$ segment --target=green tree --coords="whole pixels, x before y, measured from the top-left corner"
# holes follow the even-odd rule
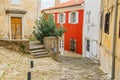
[[[36,22],[36,26],[34,28],[33,33],[35,36],[37,40],[41,41],[41,43],[43,43],[44,37],[54,36],[58,37],[62,37],[62,36],[65,31],[65,29],[61,26],[58,28],[55,23],[54,20],[53,15],[52,14],[48,14],[44,13]]]

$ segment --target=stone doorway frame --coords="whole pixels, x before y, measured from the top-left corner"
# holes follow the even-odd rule
[[[13,17],[17,17],[15,18],[20,17],[22,20],[22,39],[24,39],[24,30],[25,22],[24,24],[25,20],[24,22],[25,19],[23,14],[8,14],[8,20],[9,32],[9,38],[12,39],[11,34],[11,18]]]

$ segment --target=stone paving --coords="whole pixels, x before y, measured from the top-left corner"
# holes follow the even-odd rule
[[[110,80],[106,75],[106,74],[102,72],[99,68],[99,64],[91,60],[86,58],[83,58],[79,55],[74,54],[76,53],[66,52],[65,52],[66,54],[59,57],[59,61],[57,62],[50,58],[43,58],[33,59],[28,56],[30,55],[25,55],[22,53],[13,51],[0,47],[0,80],[27,80],[27,72],[30,71],[31,71],[32,75],[32,79],[30,80]],[[34,62],[34,68],[30,69],[30,61],[33,60]],[[69,56],[68,54],[69,53]]]

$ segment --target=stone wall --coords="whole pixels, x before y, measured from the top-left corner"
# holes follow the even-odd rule
[[[5,39],[7,40],[4,39],[2,40],[0,40],[0,46],[4,47],[8,49],[13,49],[11,50],[19,51],[27,53],[29,53],[29,40],[9,40]]]
[[[59,47],[58,42],[58,38],[56,37],[45,37],[44,40],[44,45],[46,50],[49,51],[53,49],[53,48],[57,48],[56,49],[58,53],[58,45]]]
[[[12,4],[11,5],[11,0],[0,0],[0,39],[11,39],[11,17],[21,17],[22,19],[22,33],[23,39],[27,39],[26,38],[28,39],[32,34],[33,26],[35,26],[35,22],[38,18],[38,17],[40,14],[40,9],[39,11],[40,5],[40,0],[21,0],[21,1],[20,5],[14,4],[16,5]],[[7,11],[10,10],[14,11],[14,13],[10,12],[9,13],[5,11]],[[25,11],[27,13],[22,14],[24,13],[20,13]],[[17,12],[18,10],[19,14]],[[21,12],[19,12],[20,10]]]
[[[50,57],[55,60],[58,61],[58,60],[59,56],[58,58],[59,54],[59,43],[58,45],[59,41],[59,38],[57,37],[45,37],[44,40],[44,45],[45,49],[49,52]]]

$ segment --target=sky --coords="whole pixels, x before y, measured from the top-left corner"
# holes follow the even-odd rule
[[[41,9],[43,9],[54,6],[54,0],[41,0]],[[64,2],[69,0],[61,0],[61,2]]]

